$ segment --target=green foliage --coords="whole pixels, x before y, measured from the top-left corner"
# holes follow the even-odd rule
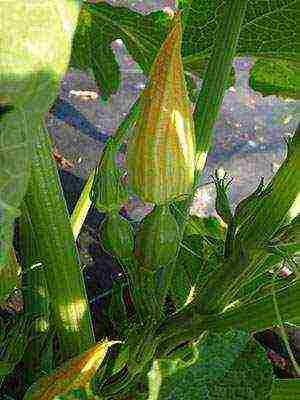
[[[170,375],[170,369],[166,368],[169,360],[158,360],[156,379],[151,381],[153,387],[159,382],[158,375],[161,380],[161,385],[158,397],[148,397],[152,400],[163,400],[180,399],[184,400],[203,399],[211,400],[236,399],[253,399],[268,400],[273,381],[271,364],[267,359],[263,348],[254,341],[249,334],[243,331],[230,330],[223,334],[209,333],[197,346],[198,356],[192,365],[186,368],[182,368]]]
[[[271,400],[298,400],[300,397],[300,380],[298,379],[276,379],[274,385],[272,389],[271,398]]]
[[[229,200],[227,194],[228,189],[232,181],[232,178],[230,181],[226,182],[227,177],[226,174],[221,178],[218,175],[217,171],[215,172],[214,181],[215,185],[217,194],[215,202],[215,207],[218,214],[222,219],[225,223],[229,225],[231,222],[233,217],[232,212],[230,208]]]
[[[58,395],[53,398],[53,400],[100,400],[100,397],[96,396],[90,389],[78,388],[70,390],[67,394],[62,395]]]
[[[189,236],[194,235],[201,235],[219,241],[225,240],[225,229],[223,225],[222,226],[219,218],[213,217],[200,217],[196,215],[190,215],[187,222],[185,229],[185,235]]]
[[[8,299],[10,294],[17,288],[21,286],[20,267],[15,257],[11,256],[8,263],[4,268],[0,268],[0,307]]]
[[[19,206],[26,192],[30,171],[30,154],[32,150],[32,144],[33,138],[30,138],[30,127],[34,126],[30,120],[27,112],[20,108],[14,107],[13,111],[8,111],[1,115],[0,126],[0,163],[1,167],[0,190],[0,269],[6,267],[9,261],[9,256],[12,244],[13,232],[13,225],[16,217],[20,216]],[[0,85],[1,83],[1,75],[0,77]]]
[[[297,20],[297,9],[298,5],[297,1],[291,0],[280,2],[253,0],[249,0],[237,48],[237,55],[283,58],[294,58],[297,54],[297,41],[295,36]],[[183,57],[199,55],[203,58],[211,52],[216,32],[224,14],[224,9],[227,3],[221,0],[208,0],[204,2],[200,2],[197,0],[182,2],[183,7],[188,9],[187,13],[186,26],[183,39],[184,44],[183,51]],[[276,25],[276,31],[273,30]]]
[[[84,4],[82,9],[73,44],[70,66],[89,72],[95,79],[100,89],[102,99],[106,100],[117,91],[120,83],[120,71],[118,63],[110,45],[115,39],[122,39],[129,53],[147,76],[152,63],[162,43],[166,36],[170,21],[170,17],[166,13],[159,11],[144,15],[123,7],[114,7],[104,2],[96,4]],[[296,30],[297,3],[293,0],[288,0],[283,3],[273,2],[262,2],[258,0],[249,0],[245,18],[238,44],[236,55],[241,56],[270,57],[278,59],[292,59],[297,53],[297,44],[294,34]],[[182,56],[185,68],[199,77],[203,77],[213,46],[217,30],[224,15],[225,2],[221,0],[210,0],[202,3],[197,0],[179,1],[179,5],[183,12],[185,30],[183,36]],[[234,72],[232,68],[228,87],[234,83]],[[272,94],[265,92],[265,87],[260,86],[264,94]],[[281,27],[274,33],[273,26]],[[255,84],[256,89],[260,88]]]
[[[262,177],[256,190],[251,194],[241,201],[237,206],[234,215],[234,221],[237,226],[244,224],[248,222],[255,212],[259,204],[259,201],[265,196],[271,193],[272,187],[268,187],[268,189],[264,189],[264,180]]]
[[[214,272],[218,267],[221,260],[222,242],[217,242],[213,244],[208,243],[203,237],[202,235],[193,235],[191,236],[185,236],[181,244],[180,251],[176,263],[176,272],[173,276],[172,283],[170,290],[172,298],[178,308],[184,305],[188,298],[188,296],[193,294],[193,290],[197,287],[197,289],[209,279],[210,274]]]
[[[135,254],[143,266],[154,266],[154,274],[137,269],[134,256],[134,234],[130,223],[118,214],[119,207],[128,197],[114,162],[114,143],[110,141],[100,161],[91,195],[92,203],[109,214],[102,225],[102,243],[104,248],[120,261],[129,278],[139,322],[129,320],[124,299],[124,286],[122,280],[114,282],[108,314],[119,336],[124,339],[115,358],[105,351],[101,360],[105,359],[96,384],[99,397],[89,390],[78,388],[66,394],[56,396],[55,400],[129,399],[146,399],[146,394],[139,388],[150,365],[148,400],[195,399],[268,399],[273,383],[272,370],[263,350],[250,336],[249,331],[265,327],[278,321],[270,296],[245,304],[232,305],[233,300],[262,294],[271,281],[257,271],[290,258],[299,248],[299,220],[283,225],[286,215],[299,195],[299,149],[300,139],[299,130],[288,144],[288,156],[273,180],[275,189],[270,185],[264,190],[262,181],[256,191],[240,203],[233,216],[227,196],[228,183],[216,176],[217,195],[216,210],[228,225],[226,232],[218,219],[189,217],[183,237],[174,207],[158,207],[144,220],[138,236]],[[48,11],[41,14],[39,6],[25,18],[22,11],[29,10],[22,2],[15,0],[11,8],[0,9],[0,20],[6,22],[0,44],[0,109],[3,113],[0,123],[0,161],[5,162],[0,181],[0,245],[5,247],[0,256],[0,264],[6,265],[12,244],[13,224],[27,187],[28,226],[39,239],[34,257],[42,258],[54,317],[50,319],[59,334],[59,350],[66,358],[90,346],[94,339],[76,250],[55,168],[50,161],[51,150],[43,118],[57,94],[59,83],[71,55],[70,66],[92,73],[101,91],[102,99],[106,99],[118,90],[120,79],[120,70],[110,44],[120,37],[146,76],[170,26],[170,17],[160,11],[145,16],[123,7],[114,7],[104,2],[97,4],[83,4],[71,51],[71,42],[80,1],[52,3]],[[289,60],[297,52],[294,38],[296,1],[281,2],[249,0],[245,19],[242,24],[247,2],[182,0],[184,34],[182,51],[191,97],[198,103],[194,114],[201,160],[205,160],[211,137],[211,131],[222,101],[234,55],[251,55]],[[6,325],[0,319],[0,385],[21,359],[26,349],[32,327],[31,320],[24,314],[11,325]],[[254,65],[251,76],[253,85],[261,85],[263,93],[297,93],[291,81],[294,72],[290,62],[273,63],[274,76],[281,72],[276,89],[265,88],[267,62]],[[276,286],[279,307],[288,319],[296,315],[299,298],[299,281],[291,280],[288,285],[277,279]],[[48,46],[42,48],[37,61],[30,52],[25,58],[26,69],[17,72],[16,56],[24,52],[23,27],[34,45],[40,26],[52,28],[42,30]],[[161,321],[161,312],[156,313],[156,303],[161,303],[168,288],[178,312]],[[137,115],[138,105],[116,135],[119,143]],[[200,96],[196,96],[191,74],[202,76],[207,69]],[[13,50],[13,71],[8,71],[9,62],[3,56],[11,55],[8,50]],[[11,28],[3,10],[12,13],[15,31]],[[52,350],[52,336],[44,342],[45,353]],[[57,389],[57,376],[47,376],[53,388]],[[19,45],[7,46],[14,35]],[[32,290],[38,291],[41,285],[32,281]],[[195,295],[191,303],[186,302],[194,289]],[[232,327],[242,327],[248,331],[237,331]],[[66,363],[65,374],[73,370]],[[31,159],[34,163],[29,182]],[[69,28],[63,23],[70,17]],[[274,30],[268,29],[277,25],[275,41]],[[139,316],[140,297],[143,311]],[[233,244],[239,239],[237,250]]]
[[[19,215],[19,206],[25,194],[29,178],[32,150],[36,139],[35,128],[37,124],[36,117],[45,114],[55,99],[61,78],[67,67],[71,40],[74,26],[71,22],[76,13],[76,3],[67,5],[62,2],[58,10],[52,1],[44,3],[33,10],[33,4],[26,4],[22,1],[16,0],[12,2],[2,2],[0,9],[0,104],[5,107],[9,106],[13,109],[1,116],[0,127],[0,162],[1,168],[0,191],[0,269],[8,263],[8,253],[12,244],[13,228],[14,219]],[[69,24],[69,29],[64,30],[60,20],[63,16]]]
[[[127,331],[128,333],[129,323],[126,305],[124,298],[124,293],[125,287],[127,282],[125,281],[124,277],[116,277],[113,281],[112,292],[108,310],[108,317],[111,322],[118,333],[120,337],[126,337]]]
[[[300,97],[300,75],[299,70],[300,68],[299,63],[289,60],[269,60],[261,59],[256,62],[250,71],[249,85],[255,90],[259,92],[264,96],[275,95],[284,98],[293,98],[299,101]]]
[[[107,359],[105,371],[104,376],[101,375],[103,374],[96,374],[96,384],[99,388],[99,393],[101,389],[101,385],[105,382],[105,379],[109,377],[114,377],[121,373],[122,371],[126,366],[129,356],[129,347],[127,341],[125,344],[125,342],[121,344],[116,344],[115,349],[117,351],[116,355],[113,355]]]

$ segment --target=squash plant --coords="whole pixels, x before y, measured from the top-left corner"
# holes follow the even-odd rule
[[[296,44],[293,38],[295,23],[290,12],[296,2],[288,0],[286,6],[254,0],[227,1],[178,1],[176,13],[172,16],[157,12],[144,16],[123,7],[119,8],[105,3],[69,0],[20,1],[1,1],[0,8],[1,33],[0,44],[0,303],[4,302],[16,286],[22,287],[25,309],[17,316],[0,320],[0,385],[6,398],[43,399],[107,399],[228,398],[263,399],[292,398],[299,389],[299,380],[283,382],[275,380],[264,352],[252,338],[251,333],[282,323],[281,316],[292,322],[297,318],[300,296],[297,266],[293,256],[300,251],[299,215],[300,173],[300,129],[287,142],[287,157],[266,188],[263,183],[232,211],[227,196],[228,180],[215,174],[216,210],[223,224],[190,217],[189,210],[198,186],[212,139],[212,130],[231,75],[233,56],[243,54],[289,60],[295,56]],[[56,98],[61,80],[69,65],[93,74],[104,100],[116,91],[119,83],[119,68],[108,44],[120,37],[148,77],[148,84],[100,156],[98,166],[91,174],[73,214],[69,217],[51,150],[51,144],[43,118]],[[127,280],[135,311],[131,319],[124,303],[122,285],[115,284],[113,294],[118,313],[111,313],[116,319],[118,337],[95,339],[75,240],[91,204],[107,214],[101,228],[102,245],[120,264]],[[115,163],[116,154],[127,133],[129,137],[127,161],[130,188],[144,200],[153,202],[154,210],[145,217],[136,234],[128,221],[118,214],[128,194]],[[272,26],[282,14],[290,23],[290,42],[285,36],[286,46],[267,36],[261,43],[257,18]],[[279,269],[283,262],[289,262],[294,273],[287,279],[265,274],[272,268]],[[19,218],[21,263],[13,248],[14,223]],[[195,95],[190,77],[191,71],[203,77],[201,91]],[[13,393],[7,384],[13,375],[21,377],[21,389]],[[165,307],[169,295],[176,310],[168,314]],[[299,367],[291,352],[294,368],[299,374]],[[192,281],[186,281],[187,268]],[[186,253],[196,255],[196,262]],[[196,103],[192,113],[191,99]]]

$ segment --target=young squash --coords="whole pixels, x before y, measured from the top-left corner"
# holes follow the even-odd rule
[[[120,216],[118,212],[110,212],[101,224],[100,231],[101,241],[104,252],[105,251],[112,255],[113,257],[122,258],[130,257],[133,253],[134,249],[134,232],[132,227],[128,221],[124,217]]]
[[[160,206],[156,206],[152,212],[145,217],[139,230],[136,236],[135,255],[142,269],[149,271],[156,272],[159,267],[166,266],[173,260],[176,255],[180,239],[180,234],[178,225],[174,216],[171,212],[168,205],[164,205]]]
[[[195,158],[195,135],[192,114],[185,81],[181,53],[182,32],[180,14],[178,12],[174,18],[173,28],[162,46],[151,68],[148,84],[141,98],[141,116],[137,122],[133,135],[129,140],[126,159],[129,184],[135,193],[145,201],[157,204],[163,204],[181,196],[188,194],[194,181]]]

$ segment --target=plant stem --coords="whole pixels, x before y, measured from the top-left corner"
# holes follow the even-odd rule
[[[82,274],[80,268],[79,255],[74,240],[67,209],[55,163],[52,157],[50,139],[44,121],[37,126],[37,141],[33,156],[32,172],[28,190],[25,199],[26,206],[30,215],[32,227],[38,240],[38,248],[41,261],[43,265],[50,297],[51,308],[53,312],[54,322],[60,341],[60,349],[65,360],[86,350],[94,343],[94,338],[89,308]]]
[[[186,306],[158,325],[157,330],[157,335],[161,337],[160,344],[157,349],[156,356],[159,358],[166,354],[182,342],[197,339],[205,330],[220,331],[224,331],[229,328],[242,329],[252,332],[260,331],[270,328],[278,323],[277,314],[273,304],[273,295],[271,293],[258,299],[218,314],[204,315],[191,303]],[[297,317],[300,304],[300,281],[296,281],[289,285],[276,291],[276,297],[278,305],[286,320],[292,319]]]
[[[44,270],[44,266],[40,261],[40,257],[38,249],[38,244],[34,229],[31,225],[30,215],[24,200],[22,206],[22,211],[19,223],[20,237],[20,246],[22,257],[22,292],[24,300],[24,312],[29,315],[34,315],[39,317],[33,322],[31,333],[32,338],[24,355],[23,362],[25,367],[23,370],[23,384],[29,386],[39,378],[41,367],[45,371],[50,371],[53,366],[52,361],[52,343],[49,342],[49,352],[42,352],[41,350],[50,334],[50,300]]]
[[[221,24],[218,29],[213,51],[207,69],[201,90],[196,105],[194,113],[197,152],[198,156],[198,164],[197,168],[200,174],[205,164],[206,157],[211,145],[213,127],[219,112],[220,107],[222,103],[226,86],[228,80],[238,41],[248,1],[246,0],[232,1],[226,1],[223,16],[221,20]]]

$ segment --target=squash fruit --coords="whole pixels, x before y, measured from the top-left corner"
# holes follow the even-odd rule
[[[117,212],[112,212],[107,215],[104,220],[101,224],[100,229],[101,243],[103,249],[114,257],[121,258],[125,258],[129,257],[133,254],[134,248],[134,232],[132,227],[128,221]]]
[[[166,266],[173,260],[176,255],[180,240],[180,234],[177,222],[174,216],[171,212],[168,205],[163,205],[161,206],[155,206],[154,210],[145,217],[136,236],[135,255],[142,269],[149,271],[156,272],[159,267]]]

